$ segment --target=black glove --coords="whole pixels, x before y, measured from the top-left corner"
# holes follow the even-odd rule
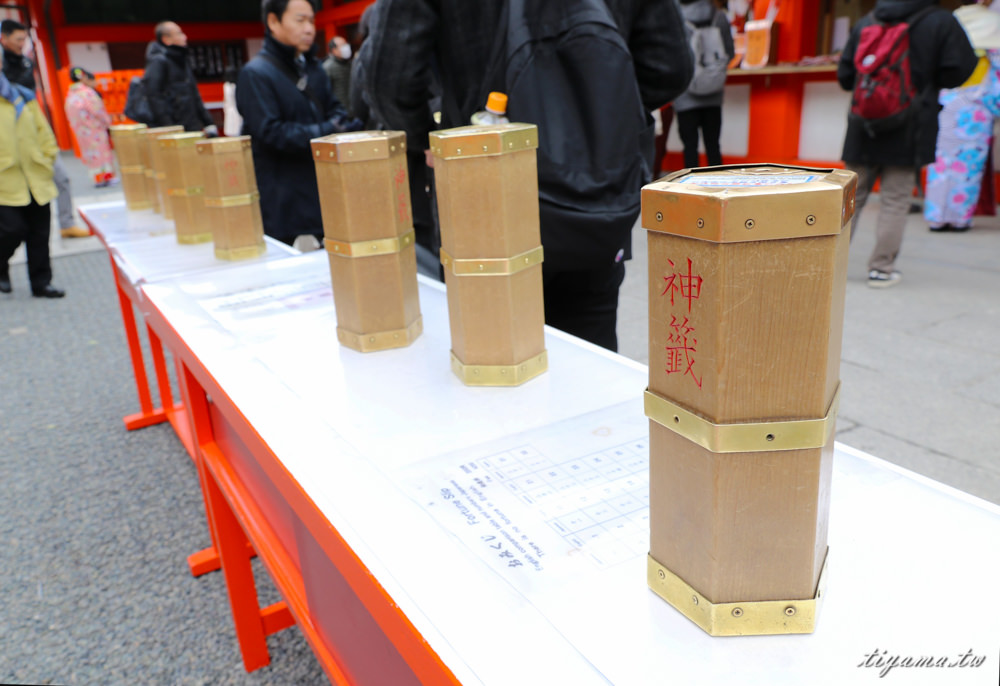
[[[349,132],[362,130],[364,127],[363,123],[359,119],[342,116],[334,116],[330,121],[334,128],[334,132],[337,133]]]

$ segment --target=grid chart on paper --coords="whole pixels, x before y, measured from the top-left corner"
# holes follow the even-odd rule
[[[649,457],[647,440],[640,439],[597,453],[563,461],[552,460],[533,446],[523,446],[478,460],[478,465],[492,474],[500,484],[539,514],[548,526],[566,541],[583,552],[598,566],[606,567],[649,553]]]

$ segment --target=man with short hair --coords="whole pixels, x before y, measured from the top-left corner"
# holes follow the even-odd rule
[[[27,38],[27,29],[22,23],[6,18],[0,25],[0,46],[3,50],[3,72],[10,82],[24,87],[32,91],[36,90],[33,62],[23,54]],[[56,204],[61,236],[65,238],[85,237],[91,235],[88,230],[76,224],[72,198],[70,192],[69,176],[61,157],[57,155],[53,169],[53,179],[58,191]]]
[[[327,76],[315,55],[315,15],[312,3],[307,0],[262,0],[262,15],[266,35],[262,51],[243,68],[238,78],[236,96],[238,109],[243,118],[243,133],[252,136],[252,149],[265,234],[292,245],[297,236],[307,234],[322,242],[323,230],[317,182],[310,141],[315,138],[335,133],[362,129],[361,122],[350,118],[346,110],[331,92]]]
[[[176,22],[164,21],[155,26],[155,40],[148,46],[146,54],[145,86],[153,120],[148,123],[150,127],[182,125],[186,131],[204,131],[209,137],[218,135],[217,127],[204,106],[193,72],[188,62],[187,37]]]

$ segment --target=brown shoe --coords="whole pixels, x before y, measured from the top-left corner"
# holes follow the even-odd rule
[[[92,233],[87,229],[75,225],[67,228],[61,229],[61,236],[64,238],[89,237]]]

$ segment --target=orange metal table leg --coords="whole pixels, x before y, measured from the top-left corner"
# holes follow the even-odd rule
[[[269,664],[270,660],[265,637],[292,625],[296,622],[284,601],[260,609],[251,563],[254,551],[246,534],[206,462],[209,456],[216,461],[225,460],[214,438],[206,394],[192,374],[184,367],[184,379],[193,432],[197,446],[199,476],[206,504],[206,510],[225,580],[236,632],[245,669],[249,672]]]
[[[162,408],[153,408],[145,366],[142,355],[132,304],[118,280],[116,269],[112,258],[112,264],[121,311],[138,393],[141,412],[124,417],[125,428],[130,431],[161,423],[167,419],[166,415]]]
[[[221,563],[215,543],[215,535],[210,522],[206,521],[212,541],[212,545],[189,556],[187,562],[192,575],[196,577],[221,569]],[[180,360],[175,358],[178,384],[185,408],[191,408],[191,393],[192,383],[194,388],[200,389],[192,378],[187,368]],[[190,440],[192,445],[189,449],[189,453],[197,465],[200,461],[195,443],[194,430],[194,419],[191,413],[187,411],[186,416],[189,427]],[[206,499],[204,504],[207,520],[208,518],[208,504]]]

